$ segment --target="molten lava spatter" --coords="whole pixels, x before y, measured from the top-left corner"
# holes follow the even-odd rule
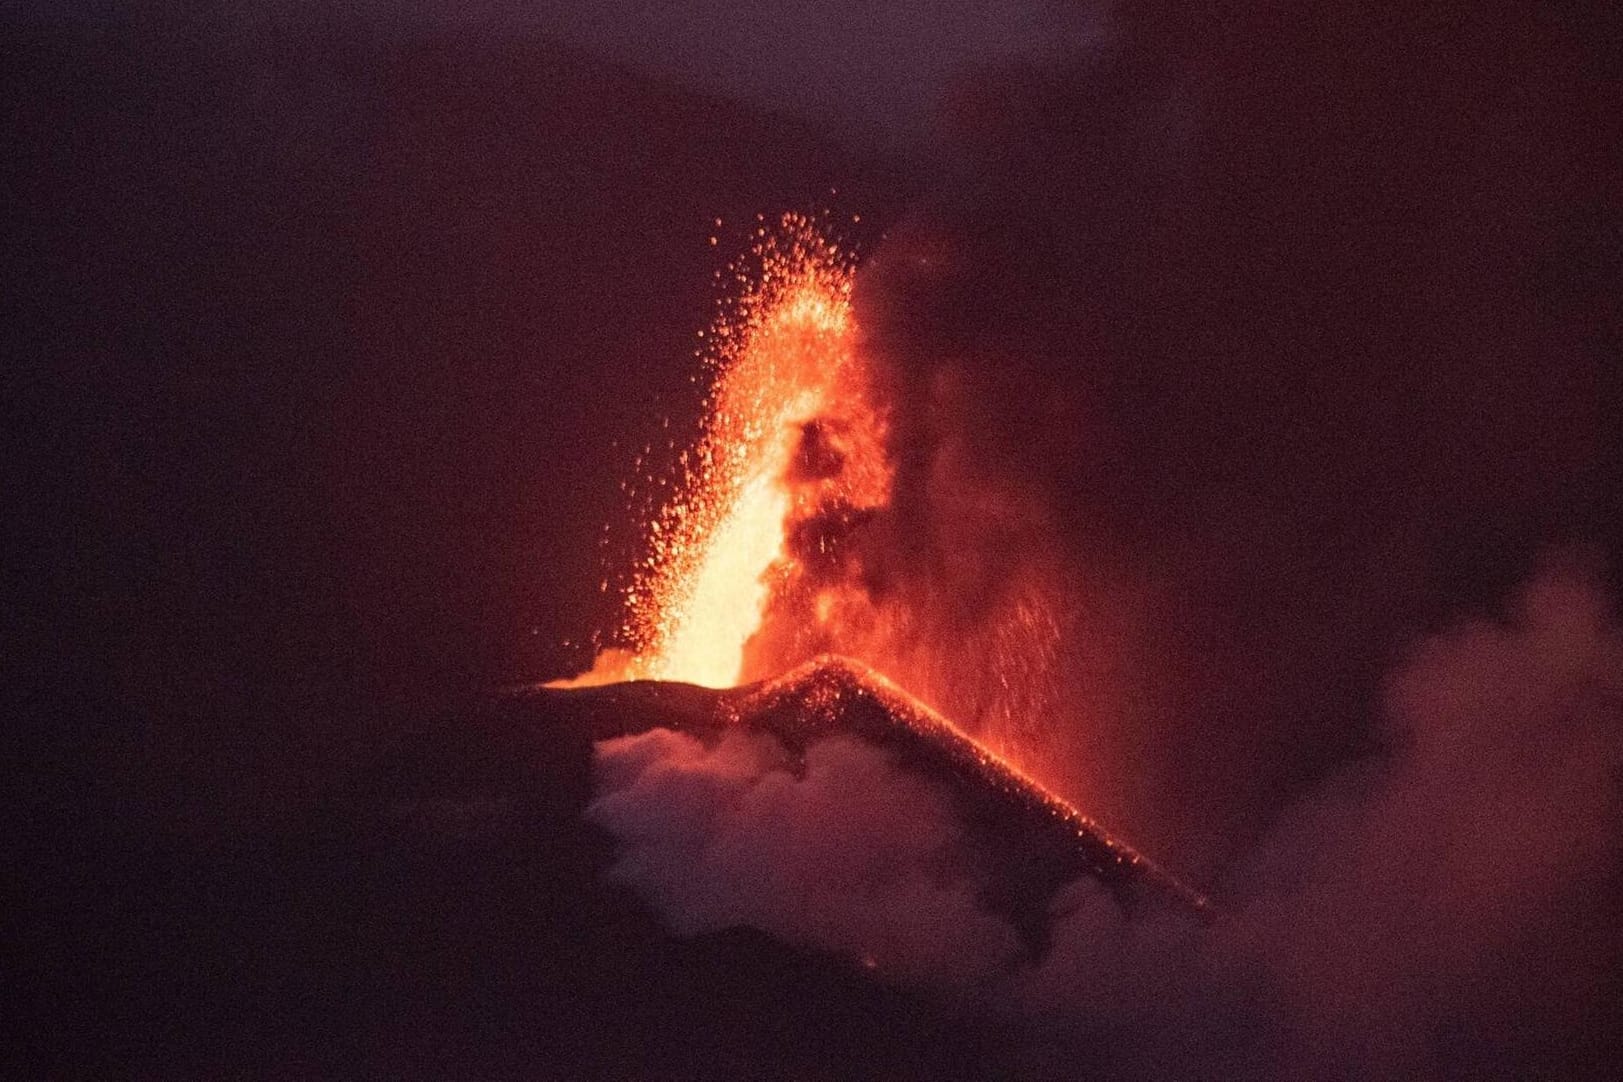
[[[923,591],[895,589],[896,573],[874,554],[895,549],[897,519],[890,505],[893,476],[886,412],[879,405],[851,306],[855,261],[828,233],[822,220],[788,213],[773,228],[759,227],[751,252],[734,269],[735,293],[709,331],[704,362],[711,385],[699,442],[683,459],[675,494],[649,523],[646,552],[627,591],[626,647],[601,653],[591,673],[559,684],[581,686],[636,679],[669,680],[719,688],[775,677],[817,656],[852,656],[955,714],[1005,757],[1021,758],[1032,742],[1010,741],[1015,713],[1027,729],[1050,705],[1061,627],[1037,585],[1024,579],[979,585],[974,616],[959,615],[952,597]],[[924,544],[950,548],[953,540],[931,537]]]
[[[683,681],[712,687],[732,686],[742,679],[746,644],[762,623],[773,568],[783,578],[786,532],[808,504],[837,499],[842,506],[876,506],[888,496],[889,474],[881,448],[883,431],[854,352],[855,330],[851,314],[852,261],[806,217],[786,214],[777,230],[759,229],[749,268],[739,273],[741,293],[710,333],[714,385],[703,434],[677,498],[652,523],[649,556],[630,594],[633,625],[641,646],[627,676]]]

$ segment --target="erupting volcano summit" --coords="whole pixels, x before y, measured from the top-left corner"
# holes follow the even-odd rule
[[[596,741],[664,727],[715,740],[732,725],[769,733],[796,757],[820,739],[843,733],[876,746],[948,793],[963,819],[979,831],[996,872],[995,904],[1027,929],[1039,927],[1055,889],[1084,873],[1106,884],[1129,913],[1151,899],[1202,913],[1207,900],[1105,832],[1004,757],[983,746],[879,671],[898,632],[880,613],[860,557],[861,532],[889,501],[892,481],[885,414],[876,399],[850,306],[854,263],[809,217],[790,214],[775,229],[757,229],[752,265],[736,275],[742,293],[711,330],[708,363],[714,382],[700,444],[684,462],[677,496],[651,522],[648,554],[626,598],[629,648],[603,652],[592,671],[541,691],[557,712],[584,720]],[[730,690],[676,692],[675,683]]]

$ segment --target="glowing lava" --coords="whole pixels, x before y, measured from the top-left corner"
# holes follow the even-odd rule
[[[889,475],[880,449],[882,428],[870,404],[854,348],[855,330],[851,313],[852,262],[808,217],[786,214],[776,230],[759,229],[749,271],[737,275],[742,293],[711,330],[708,361],[715,375],[703,436],[677,499],[652,524],[650,554],[629,596],[639,648],[628,675],[727,688],[741,682],[746,644],[760,626],[769,600],[768,572],[786,560],[786,525],[798,502],[827,497],[819,478],[802,476],[808,425],[829,426],[848,433],[854,428],[868,460],[862,469],[837,471],[841,499],[877,504],[888,496]]]
[[[642,680],[662,683],[625,686],[669,692],[671,682],[723,690],[743,686],[719,720],[736,725],[765,702],[775,736],[790,743],[845,728],[882,747],[901,746],[913,762],[934,762],[933,775],[972,793],[970,819],[987,815],[988,801],[1011,810],[1009,819],[1061,839],[1061,879],[1085,870],[1108,881],[1154,881],[1197,911],[1205,901],[1108,836],[1025,771],[1004,740],[979,740],[952,725],[929,702],[960,673],[975,695],[988,681],[1003,693],[991,701],[1026,719],[1043,719],[1044,678],[1057,666],[1061,626],[1028,582],[999,583],[1004,603],[986,610],[985,628],[960,620],[944,635],[927,621],[912,621],[883,554],[896,540],[886,414],[878,408],[852,312],[853,262],[810,217],[792,214],[756,232],[756,245],[735,276],[740,291],[712,328],[706,362],[713,383],[697,448],[684,458],[676,496],[649,525],[648,550],[627,593],[629,649],[604,650],[588,674],[551,685],[571,688]],[[983,729],[990,710],[976,709],[970,726]],[[647,721],[613,712],[616,726]],[[908,690],[878,674],[893,672]]]

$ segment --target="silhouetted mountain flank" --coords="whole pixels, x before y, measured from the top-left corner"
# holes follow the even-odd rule
[[[800,758],[811,743],[838,734],[852,735],[887,751],[902,768],[916,772],[946,794],[982,857],[989,907],[1006,915],[1039,943],[1054,890],[1083,875],[1093,877],[1108,887],[1128,914],[1155,907],[1205,913],[1206,899],[959,731],[939,714],[862,663],[844,657],[822,656],[774,680],[720,692],[665,682],[638,682],[583,689],[535,688],[516,693],[516,703],[532,703],[540,721],[588,731],[596,741],[661,727],[691,733],[713,742],[732,725],[769,733]]]

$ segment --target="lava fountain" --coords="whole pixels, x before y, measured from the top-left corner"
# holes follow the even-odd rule
[[[721,690],[748,684],[737,702],[727,692],[693,706],[705,732],[738,724],[767,730],[788,747],[806,739],[810,717],[835,717],[819,733],[847,728],[929,765],[939,781],[992,802],[975,817],[1010,824],[1004,835],[1063,836],[1059,869],[1143,887],[1199,911],[1206,901],[1114,839],[999,753],[966,735],[930,706],[883,675],[896,632],[874,602],[870,570],[862,564],[862,530],[884,517],[892,483],[885,414],[876,401],[852,312],[854,261],[812,218],[788,213],[775,228],[758,228],[750,255],[735,271],[739,292],[710,329],[705,359],[712,385],[699,442],[684,458],[676,496],[650,522],[648,550],[626,594],[632,650],[601,653],[591,672],[550,686],[570,689],[608,684],[670,690],[676,683]],[[626,735],[626,703],[614,697],[606,737]],[[590,712],[592,699],[574,705]]]
[[[626,595],[633,650],[628,658],[606,655],[578,684],[621,679],[660,679],[721,689],[744,681],[746,646],[761,626],[774,588],[797,574],[785,540],[794,524],[831,505],[859,509],[881,506],[889,496],[890,473],[883,451],[884,429],[857,352],[851,297],[854,262],[810,217],[788,213],[774,229],[758,228],[750,257],[735,271],[739,292],[709,330],[705,361],[712,385],[698,447],[684,456],[678,494],[650,523],[648,551]],[[819,611],[821,623],[835,620],[835,605],[825,597]]]

